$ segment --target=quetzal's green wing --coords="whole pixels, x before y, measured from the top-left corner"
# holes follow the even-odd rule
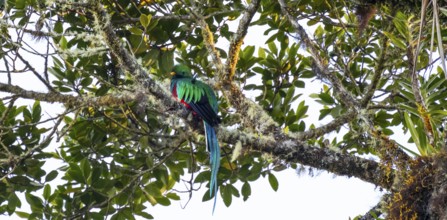
[[[217,103],[217,99],[215,95],[213,90],[207,85],[197,80],[193,79],[183,79],[177,81],[176,86],[176,90],[178,99],[182,100],[188,104],[196,114],[197,114],[205,121],[212,126],[216,125],[220,123],[220,119],[217,114],[218,107]]]
[[[208,99],[208,101],[213,109],[217,114],[218,111],[218,105],[217,98],[214,91],[211,88],[211,87],[205,84],[204,83],[205,87],[204,90],[206,95]]]
[[[187,78],[183,79],[180,79],[175,82],[176,87],[176,91],[178,99],[182,100],[188,103],[197,102],[198,102],[205,93],[204,89],[199,85],[197,83],[193,83],[193,79]]]

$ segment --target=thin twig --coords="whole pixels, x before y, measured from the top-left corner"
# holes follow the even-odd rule
[[[16,54],[17,56],[28,68],[47,88],[50,91],[54,93],[56,93],[55,89],[46,81],[28,61],[17,52]]]

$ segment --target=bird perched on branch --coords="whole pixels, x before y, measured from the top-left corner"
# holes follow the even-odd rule
[[[174,66],[171,74],[172,76],[170,88],[172,95],[176,98],[190,110],[193,111],[194,115],[199,117],[203,120],[206,142],[206,147],[210,154],[210,165],[211,169],[210,188],[210,196],[214,196],[213,213],[215,208],[218,188],[217,185],[217,175],[220,164],[220,150],[214,126],[218,125],[221,121],[217,114],[218,110],[218,106],[217,99],[214,92],[210,86],[196,79],[192,76],[191,69],[185,65],[179,64]]]

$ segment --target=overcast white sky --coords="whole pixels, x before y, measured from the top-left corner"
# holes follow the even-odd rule
[[[258,219],[262,220],[267,219],[305,219],[320,220],[334,219],[332,220],[353,218],[359,214],[364,214],[372,207],[376,205],[382,194],[379,189],[376,189],[373,185],[354,178],[337,177],[326,172],[322,172],[318,176],[312,177],[306,174],[297,175],[295,170],[289,169],[275,174],[279,182],[279,188],[277,192],[272,191],[267,179],[261,178],[251,184],[252,188],[252,196],[245,202],[240,199],[233,199],[232,205],[227,208],[219,196],[214,215],[211,214],[212,206],[212,200],[205,203],[201,202],[201,198],[205,192],[205,188],[195,193],[192,200],[185,209],[181,208],[180,203],[174,202],[169,207],[156,206],[149,209],[151,214],[157,219],[183,219],[181,218],[200,220]]]

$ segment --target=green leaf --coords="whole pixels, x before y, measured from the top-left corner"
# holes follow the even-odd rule
[[[255,47],[253,46],[248,46],[244,48],[243,53],[243,59],[247,59],[247,60],[251,58],[253,56],[255,49]]]
[[[48,200],[51,195],[51,186],[49,184],[45,184],[45,186],[43,192],[43,198],[46,200]]]
[[[249,183],[248,182],[244,182],[244,184],[242,186],[241,192],[243,197],[243,201],[246,201],[249,197],[251,194],[251,187]]]
[[[36,122],[40,121],[41,117],[41,114],[42,110],[40,104],[41,103],[37,100],[36,100],[33,106],[33,111],[32,118],[33,118],[32,122],[36,123]]]
[[[278,53],[278,50],[276,45],[275,42],[271,42],[267,44],[269,45],[268,46],[271,53],[276,54]]]
[[[199,173],[196,177],[194,181],[194,183],[203,183],[209,181],[209,180],[211,173],[210,171],[206,171]]]
[[[403,40],[388,32],[384,31],[383,34],[389,38],[394,45],[403,50],[406,50],[407,47]]]
[[[268,174],[268,179],[271,186],[274,191],[277,191],[278,190],[278,186],[279,184],[277,178],[271,173]]]
[[[246,177],[248,181],[253,181],[257,180],[260,176],[260,174],[262,169],[262,165],[259,163],[256,163],[252,164],[252,169],[250,171],[249,175]]]
[[[284,98],[284,105],[286,105],[290,104],[290,101],[291,103],[293,96],[294,98],[295,91],[295,87],[291,87],[287,90],[286,95]]]
[[[439,9],[441,12],[442,13],[446,16],[447,16],[447,9],[443,7],[439,7]]]
[[[56,23],[55,21],[54,28],[54,32],[58,33],[59,34],[63,33],[63,23],[61,21],[57,21]]]
[[[24,9],[27,4],[26,5],[26,0],[16,0],[15,3],[15,8],[18,9]]]
[[[208,189],[204,194],[202,198],[202,200],[203,202],[211,200],[212,197],[210,195],[210,190]],[[221,188],[222,190],[222,187]]]
[[[43,208],[43,202],[40,198],[29,193],[26,193],[25,195],[26,201],[30,204],[31,208],[33,211],[38,210],[42,210]]]
[[[30,214],[25,212],[19,211],[15,211],[15,214],[21,218],[27,218],[28,219],[30,215]]]
[[[134,214],[141,216],[145,219],[154,219],[154,217],[148,213],[144,212],[137,212]]]
[[[144,28],[147,28],[150,23],[152,16],[151,14],[146,15],[142,14],[140,16],[140,22]]]
[[[414,143],[416,144],[418,150],[421,155],[427,155],[427,153],[426,146],[421,145],[421,142],[418,131],[417,131],[415,126],[410,116],[405,112],[404,115],[406,125],[409,130]],[[426,136],[422,137],[423,138]]]
[[[285,121],[286,123],[286,125],[290,125],[294,123],[298,120],[297,116],[293,113],[293,109],[292,111],[291,109],[287,116]]]
[[[171,203],[169,199],[165,197],[156,197],[155,199],[158,203],[159,204],[165,206],[169,206]]]
[[[264,48],[260,47],[258,49],[258,57],[263,58],[267,57],[266,56],[266,54]]]
[[[17,196],[15,192],[13,192],[9,194],[8,199],[8,208],[11,210],[15,210],[16,207],[21,207],[21,202],[19,198]]]
[[[58,171],[56,170],[54,170],[52,171],[46,175],[45,180],[45,182],[49,182],[53,180],[58,176]]]
[[[293,82],[293,85],[296,87],[301,88],[305,88],[305,82],[300,80],[297,80]]]
[[[309,106],[305,105],[305,101],[301,101],[298,106],[296,112],[297,119],[301,119],[306,117],[305,113],[306,114],[307,113]]]
[[[163,51],[160,58],[159,63],[160,68],[162,72],[167,73],[169,73],[172,69],[174,65],[174,55],[173,51]]]
[[[228,208],[231,205],[232,201],[232,195],[233,195],[231,187],[228,186],[230,185],[222,185],[220,190],[222,198],[223,198],[224,203]]]
[[[332,97],[332,96],[327,93],[320,93],[318,96],[323,102],[329,105],[335,104],[335,100]]]
[[[66,50],[67,48],[67,41],[65,37],[63,35],[59,41],[59,46],[62,50]]]
[[[156,49],[150,49],[148,53],[147,52],[143,59],[143,62],[145,66],[150,66],[156,62],[159,56],[160,50],[155,48]]]
[[[85,183],[85,178],[82,173],[81,169],[77,164],[71,163],[69,165],[69,169],[66,173],[70,178],[71,179],[79,183]]]
[[[152,18],[149,25],[146,29],[147,31],[151,31],[152,30],[156,27],[157,27],[159,20],[160,19],[156,19],[152,20]]]
[[[172,200],[180,200],[180,197],[175,193],[168,193],[167,192],[166,197]]]
[[[231,191],[233,196],[238,197],[240,197],[240,194],[238,189],[231,184],[229,184],[228,187],[230,187]]]
[[[84,158],[81,162],[80,165],[82,169],[82,173],[85,179],[88,179],[90,177],[91,171],[91,167],[89,162],[88,159]]]
[[[143,34],[143,30],[139,29],[141,28],[136,27],[132,27],[128,29],[133,35],[141,35]]]
[[[86,87],[90,86],[90,85],[93,81],[94,80],[90,77],[86,77],[82,79],[80,85],[84,87]]]
[[[398,11],[393,19],[393,22],[396,28],[401,35],[408,41],[410,41],[410,33],[407,20],[408,19],[406,15],[400,11]]]

